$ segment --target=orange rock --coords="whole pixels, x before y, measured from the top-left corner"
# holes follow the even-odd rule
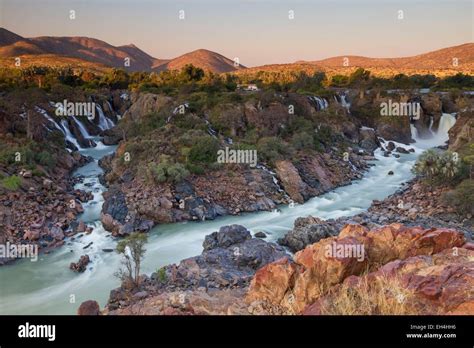
[[[356,285],[359,277],[350,277],[361,274],[368,269],[376,269],[385,264],[380,270],[369,275],[373,278],[384,274],[409,275],[413,278],[406,284],[416,290],[419,296],[431,301],[440,299],[449,309],[455,304],[459,304],[459,299],[451,302],[446,296],[454,296],[463,287],[453,279],[461,279],[470,284],[470,272],[461,267],[446,266],[439,257],[429,256],[444,250],[443,258],[455,264],[472,262],[465,258],[467,249],[456,249],[466,242],[462,233],[449,229],[424,229],[420,227],[409,228],[399,224],[393,224],[371,231],[360,225],[346,225],[338,237],[330,237],[308,246],[294,255],[294,264],[286,258],[265,266],[258,271],[251,283],[247,296],[247,302],[262,300],[284,308],[291,312],[300,313],[330,289],[346,280]],[[444,278],[454,277],[449,283],[451,287],[445,288]],[[316,304],[309,312],[314,313],[321,311]],[[359,254],[354,254],[354,250],[363,250],[363,257]],[[460,258],[462,253],[465,259]],[[341,249],[343,254],[339,255]]]

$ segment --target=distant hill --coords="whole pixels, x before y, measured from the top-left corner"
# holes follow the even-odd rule
[[[0,27],[0,61],[12,64],[7,58],[22,56],[30,64],[65,65],[73,63],[83,66],[97,65],[97,70],[101,70],[105,67],[118,67],[133,71],[158,71],[180,69],[187,64],[192,64],[203,69],[218,73],[233,72],[244,75],[252,75],[260,71],[282,72],[295,71],[304,71],[311,73],[318,71],[323,71],[330,75],[341,73],[346,74],[359,67],[371,70],[374,75],[385,76],[392,76],[398,73],[412,74],[417,73],[424,74],[431,73],[441,76],[454,74],[458,72],[470,73],[474,72],[474,42],[446,48],[410,57],[394,58],[374,58],[358,56],[339,56],[316,61],[300,61],[288,64],[278,64],[247,68],[242,65],[235,67],[233,61],[218,53],[204,49],[199,49],[172,59],[159,59],[151,56],[134,45],[114,46],[97,39],[85,37],[55,37],[47,36],[32,38],[25,38]],[[124,63],[127,56],[130,60],[130,67],[125,67]],[[459,65],[453,66],[453,58],[457,58]],[[343,65],[345,57],[348,59],[348,66]]]
[[[155,65],[154,68],[159,71],[167,69],[174,70],[179,70],[187,64],[192,64],[205,70],[208,70],[217,73],[224,73],[246,68],[243,66],[234,67],[234,61],[219,54],[218,53],[203,49],[199,49],[170,60],[164,63]]]
[[[114,46],[97,39],[85,37],[55,37],[47,36],[32,38],[24,38],[3,28],[0,28],[0,58],[13,57],[28,55],[31,61],[33,55],[43,55],[51,58],[51,55],[57,55],[59,60],[67,57],[108,66],[125,68],[132,71],[160,71],[168,69],[181,69],[184,65],[189,64],[217,73],[228,72],[243,68],[243,66],[237,68],[233,66],[233,61],[217,53],[202,49],[191,52],[173,59],[158,59],[151,56],[134,45]],[[125,67],[124,63],[127,56],[130,60],[130,68]]]
[[[305,63],[314,64],[319,66],[335,68],[343,66],[344,59],[347,58],[350,66],[354,66],[366,68],[374,67],[424,69],[448,69],[453,68],[453,58],[457,58],[460,66],[474,67],[474,43],[467,43],[461,45],[446,48],[410,57],[394,58],[373,58],[357,56],[343,56],[333,57],[317,61],[306,62],[302,61],[296,63]]]

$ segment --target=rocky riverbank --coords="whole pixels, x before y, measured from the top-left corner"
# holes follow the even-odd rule
[[[205,238],[203,254],[183,261],[178,265],[167,266],[150,277],[144,277],[141,288],[130,289],[124,286],[111,292],[109,302],[102,314],[119,315],[247,314],[444,314],[448,313],[474,314],[474,294],[471,290],[474,284],[474,245],[466,241],[464,234],[452,229],[411,227],[395,224],[372,229],[359,225],[348,224],[336,236],[330,237],[308,246],[292,258],[276,245],[251,237],[243,226],[227,226]],[[333,245],[357,247],[362,251],[362,255],[332,254],[327,250],[334,250]],[[354,288],[352,308],[360,311],[344,312],[348,285]],[[97,306],[91,306],[89,300],[80,310],[80,314],[97,314]]]

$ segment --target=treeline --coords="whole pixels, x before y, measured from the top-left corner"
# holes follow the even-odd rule
[[[314,72],[298,71],[280,72],[260,71],[250,76],[243,74],[215,74],[191,65],[187,65],[179,71],[145,72],[127,72],[121,69],[111,69],[101,75],[82,69],[75,69],[71,67],[61,68],[34,66],[23,69],[0,68],[0,90],[6,90],[21,87],[29,87],[34,86],[48,90],[55,85],[65,85],[73,87],[80,87],[87,90],[96,90],[100,88],[141,90],[170,95],[188,94],[196,92],[214,93],[219,92],[234,92],[240,84],[255,84],[261,89],[269,89],[282,92],[317,93],[323,93],[327,87],[383,90],[390,89],[409,89],[430,88],[434,90],[459,89],[474,89],[474,77],[460,73],[455,75],[442,78],[431,75],[411,75],[399,74],[389,78],[376,77],[371,75],[370,71],[360,68],[348,75],[338,75],[328,76],[323,72]]]

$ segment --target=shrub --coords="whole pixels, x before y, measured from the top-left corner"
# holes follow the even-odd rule
[[[204,136],[197,138],[195,144],[191,148],[189,152],[189,161],[196,163],[211,163],[216,162],[217,158],[217,151],[219,150],[219,146],[218,141],[214,138],[210,136]]]
[[[430,185],[444,183],[451,184],[455,182],[457,174],[461,171],[462,164],[457,155],[450,151],[439,154],[435,149],[430,149],[421,154],[413,168],[414,173],[422,176],[428,181]]]
[[[170,160],[169,156],[163,155],[160,158],[160,164],[150,163],[149,168],[150,175],[155,182],[158,183],[168,182],[177,183],[183,180],[189,175],[189,172],[182,163],[175,163]]]
[[[458,213],[462,215],[474,215],[474,180],[466,179],[458,185],[455,189],[448,192],[443,195],[443,199],[445,203],[454,208],[455,208]]]
[[[274,137],[264,137],[259,140],[257,144],[257,150],[260,158],[265,161],[272,163],[280,159],[291,154],[292,150],[282,139]]]
[[[300,132],[302,133],[297,133],[293,135],[292,140],[292,145],[295,149],[300,150],[307,148],[312,148],[314,147],[314,143],[313,138],[311,135],[306,132]]]
[[[166,270],[164,267],[161,268],[157,270],[157,275],[158,279],[161,283],[165,283],[167,279]]]
[[[44,166],[51,169],[52,168],[56,165],[56,160],[50,153],[46,151],[43,151],[36,154],[35,157],[36,162],[43,166]]]
[[[19,176],[13,175],[12,176],[6,177],[1,180],[1,182],[2,186],[9,190],[15,191],[19,189],[21,185],[22,181],[22,180]]]

